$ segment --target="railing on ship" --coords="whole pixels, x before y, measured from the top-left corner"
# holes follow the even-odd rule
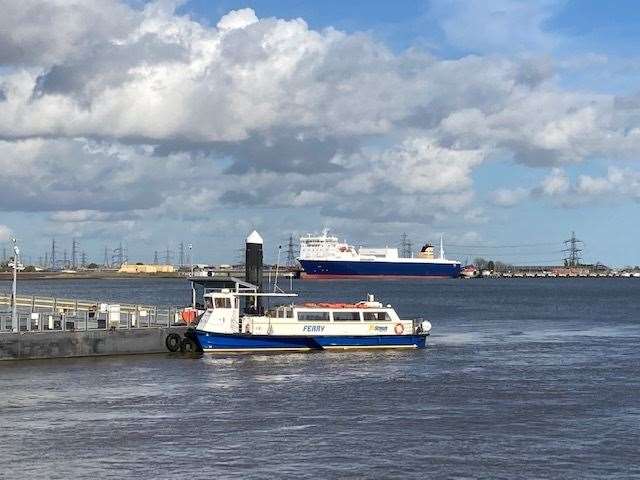
[[[138,304],[109,304],[102,302],[84,300],[34,296],[16,296],[16,302],[19,331],[76,331],[164,327],[181,324],[180,312],[182,309],[178,307],[162,307]],[[11,294],[0,293],[0,333],[5,333],[13,331]]]
[[[293,324],[299,324],[308,323],[316,326],[346,324],[352,325],[355,323],[359,325],[363,323],[366,325],[380,325],[384,324],[390,328],[389,333],[394,333],[395,325],[400,324],[403,326],[402,334],[417,334],[422,333],[422,329],[423,317],[411,320],[407,320],[379,322],[341,322],[319,321],[297,322]],[[272,335],[274,326],[289,326],[293,325],[290,321],[281,321],[284,319],[277,317],[272,317],[266,316],[266,323],[262,318],[256,327],[260,329],[260,334]],[[240,333],[253,333],[254,326],[253,322],[248,321],[241,318],[231,321],[231,327],[232,331]],[[266,327],[266,331],[263,331],[263,327]]]

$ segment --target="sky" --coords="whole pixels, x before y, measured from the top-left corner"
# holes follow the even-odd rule
[[[562,243],[574,231],[584,243],[584,261],[619,266],[640,264],[639,239],[640,187],[640,14],[634,2],[522,0],[289,1],[55,0],[0,0],[0,203],[0,244],[15,235],[27,259],[36,262],[55,238],[61,255],[75,237],[91,259],[102,263],[105,246],[112,250],[122,241],[131,261],[148,261],[183,242],[193,244],[194,261],[228,263],[238,260],[244,238],[255,228],[263,235],[268,261],[287,239],[326,228],[355,245],[396,246],[405,231],[415,246],[444,239],[449,258],[484,256],[513,263],[559,263]]]

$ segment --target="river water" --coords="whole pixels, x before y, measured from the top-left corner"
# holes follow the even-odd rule
[[[640,478],[640,281],[632,279],[503,279],[495,280],[397,282],[300,282],[295,285],[305,300],[360,300],[369,292],[394,305],[401,316],[429,318],[434,328],[425,351],[363,352],[188,357],[164,355],[0,363],[0,478],[102,479],[145,478],[519,478]],[[20,293],[145,303],[182,304],[190,299],[183,280],[23,281]]]

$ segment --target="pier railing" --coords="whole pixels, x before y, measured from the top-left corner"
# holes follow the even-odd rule
[[[149,328],[175,325],[181,323],[179,307],[160,307],[140,304],[108,303],[84,300],[34,296],[16,296],[18,331],[70,331],[100,329],[102,330],[113,329]],[[14,327],[12,323],[12,305],[11,294],[0,293],[0,333],[11,332]]]

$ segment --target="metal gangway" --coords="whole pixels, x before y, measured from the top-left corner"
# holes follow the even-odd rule
[[[162,307],[139,304],[111,303],[89,300],[71,299],[37,296],[16,296],[18,331],[23,332],[58,331],[75,331],[120,329],[166,327],[183,324],[181,316],[182,307]],[[12,323],[12,294],[0,292],[0,334],[14,331]]]

